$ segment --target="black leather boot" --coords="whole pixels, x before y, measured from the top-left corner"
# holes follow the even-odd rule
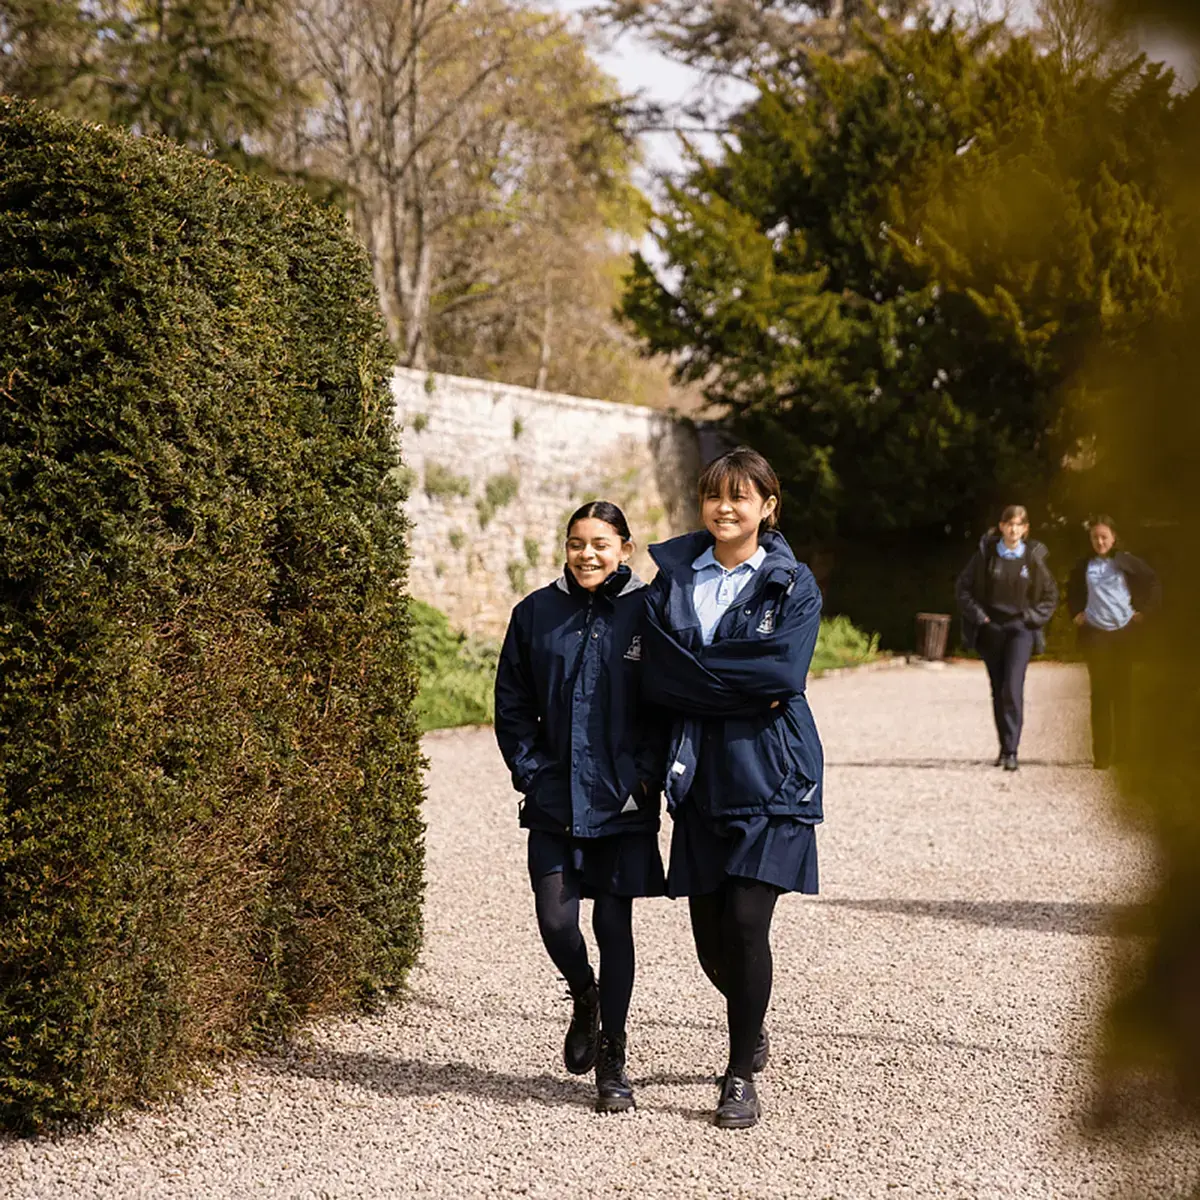
[[[602,1033],[595,1071],[597,1094],[595,1110],[601,1113],[625,1112],[635,1107],[633,1091],[625,1071],[625,1058],[626,1042],[624,1037],[610,1037]]]
[[[756,1073],[762,1072],[769,1062],[770,1042],[768,1033],[765,1024],[761,1029],[755,1048],[752,1063],[752,1070]]]
[[[564,1064],[568,1072],[578,1075],[587,1073],[596,1063],[599,1044],[599,1029],[600,1015],[598,987],[594,977],[586,989],[578,995],[572,996],[573,1004],[572,1018],[565,1037],[563,1051]]]

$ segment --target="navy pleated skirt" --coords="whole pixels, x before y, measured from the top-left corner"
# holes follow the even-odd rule
[[[559,872],[577,881],[581,896],[588,899],[604,894],[632,897],[662,896],[665,892],[665,875],[656,832],[625,833],[595,838],[575,838],[531,829],[528,841],[528,867],[531,887],[547,874]]]
[[[688,800],[675,811],[666,892],[672,898],[706,894],[716,890],[728,876],[768,883],[784,891],[814,894],[818,892],[818,865],[815,826],[786,817],[751,816],[713,819]]]

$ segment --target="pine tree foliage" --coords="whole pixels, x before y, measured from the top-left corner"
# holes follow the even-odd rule
[[[812,58],[800,86],[777,78],[764,83],[714,160],[696,154],[690,176],[671,188],[654,226],[665,269],[637,260],[623,309],[654,351],[675,355],[680,379],[702,381],[710,400],[727,405],[742,436],[771,447],[783,469],[793,517],[803,534],[869,536],[892,530],[963,530],[1005,495],[1041,498],[1086,431],[1087,397],[1071,392],[1083,348],[1099,335],[1121,340],[1174,302],[1178,287],[1162,196],[1176,103],[1169,75],[1140,61],[1118,73],[1077,79],[1020,37],[993,49],[991,30],[965,32],[948,23],[869,39],[864,54],[847,61]]]

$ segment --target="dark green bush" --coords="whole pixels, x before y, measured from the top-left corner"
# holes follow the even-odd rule
[[[96,1113],[176,1088],[206,1059],[275,1037],[301,1018],[370,1001],[402,979],[419,945],[423,854],[414,672],[409,653],[399,456],[388,411],[389,349],[381,333],[367,263],[339,217],[292,190],[250,179],[179,149],[0,101],[0,966],[0,1125],[21,1130]]]

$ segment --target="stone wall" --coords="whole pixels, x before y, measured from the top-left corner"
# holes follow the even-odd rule
[[[457,628],[494,638],[503,633],[512,607],[521,596],[553,579],[562,568],[566,519],[582,502],[606,498],[623,507],[638,547],[632,566],[645,577],[654,574],[645,549],[648,544],[698,526],[694,490],[702,456],[697,425],[661,411],[483,381],[397,369],[392,384],[410,487],[406,510],[412,523],[411,593],[443,610]]]

